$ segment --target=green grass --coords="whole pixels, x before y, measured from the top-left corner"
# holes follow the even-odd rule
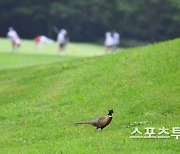
[[[44,44],[44,46],[41,50],[36,48],[34,42],[29,40],[23,40],[21,46],[16,52],[12,53],[11,44],[11,42],[7,39],[0,39],[1,48],[0,49],[0,69],[11,68],[27,66],[34,65],[42,64],[46,64],[54,62],[59,62],[79,57],[86,57],[103,55],[105,51],[104,47],[97,45],[85,43],[71,43],[67,46],[67,50],[64,56],[60,56],[58,50],[58,46],[56,43],[52,44]]]
[[[59,62],[67,60],[72,59],[72,57],[66,57],[68,56],[62,57],[58,56],[46,55],[32,55],[20,54],[4,53],[0,53],[0,70],[3,69],[10,68],[14,68],[28,66],[42,64],[48,64],[54,62]]]
[[[1,153],[99,153],[173,153],[180,153],[179,141],[172,137],[169,139],[130,139],[131,132],[137,127],[142,131],[147,127],[155,127],[156,129],[166,127],[170,129],[170,135],[172,127],[179,126],[180,112],[180,98],[179,94],[180,82],[179,78],[180,74],[180,39],[174,40],[148,46],[123,50],[116,54],[97,57],[78,59],[73,59],[52,64],[1,70],[0,73],[0,145]],[[115,109],[112,123],[102,131],[96,130],[91,126],[85,125],[74,125],[75,122],[83,120],[90,120],[106,114],[108,109]],[[144,124],[140,123],[143,121],[149,121]]]

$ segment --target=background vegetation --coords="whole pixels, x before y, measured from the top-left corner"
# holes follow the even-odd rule
[[[14,26],[22,38],[33,38],[37,35],[44,34],[50,37],[56,38],[56,34],[52,31],[52,27],[55,25],[59,28],[65,28],[69,31],[71,40],[73,41],[102,42],[104,38],[104,32],[115,29],[120,33],[123,40],[122,44],[127,45],[131,45],[138,44],[139,41],[147,42],[151,42],[175,38],[180,36],[180,0],[35,0],[37,1],[31,0],[0,0],[0,35],[5,37],[9,26]]]

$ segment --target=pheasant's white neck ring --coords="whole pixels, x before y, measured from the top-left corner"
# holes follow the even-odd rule
[[[108,115],[109,118],[113,117],[111,116],[113,115]]]

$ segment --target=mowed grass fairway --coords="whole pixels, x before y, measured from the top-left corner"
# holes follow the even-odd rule
[[[171,136],[173,127],[180,127],[180,78],[180,39],[174,40],[152,45],[124,50],[116,54],[95,57],[76,59],[71,59],[50,64],[11,69],[4,69],[0,71],[0,153],[84,153],[138,153],[180,153],[180,139],[176,140],[174,136],[169,139],[130,139],[131,133],[137,126],[141,132],[145,133],[145,127],[156,127],[155,133],[158,134],[158,129],[164,127],[168,128]],[[84,120],[91,120],[106,115],[109,108],[115,110],[111,124],[103,130],[97,130],[88,125],[75,125],[76,122]]]
[[[51,44],[44,44],[43,48],[42,49],[38,49],[33,41],[27,40],[22,40],[22,44],[21,46],[16,52],[12,53],[11,44],[11,42],[7,39],[2,39],[1,37],[0,42],[0,69],[9,68],[11,68],[34,65],[39,64],[47,64],[53,62],[58,62],[71,59],[73,58],[82,57],[86,57],[103,55],[105,52],[105,48],[102,46],[92,44],[84,43],[70,43],[67,47],[66,52],[64,56],[60,56],[58,50],[58,45],[57,43]]]

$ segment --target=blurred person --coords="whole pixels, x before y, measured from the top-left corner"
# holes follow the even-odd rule
[[[116,50],[119,44],[120,40],[120,36],[118,32],[114,31],[113,30],[112,35],[114,43],[113,44],[114,50]]]
[[[104,43],[106,47],[106,53],[110,52],[108,51],[112,52],[113,50],[113,48],[114,40],[111,32],[106,32],[105,35],[105,42]]]
[[[19,48],[21,44],[21,40],[19,36],[15,30],[14,31],[13,27],[10,27],[8,33],[7,32],[7,37],[10,38],[10,39],[12,43],[12,51],[14,51],[18,48]]]
[[[54,40],[51,39],[43,35],[38,35],[40,36],[36,36],[34,40],[36,45],[38,48],[38,49],[42,49],[45,42],[46,43],[54,43]]]
[[[65,48],[69,41],[67,31],[65,29],[61,29],[59,33],[58,32],[57,40],[59,47],[59,49],[60,55],[64,55],[65,51]]]

